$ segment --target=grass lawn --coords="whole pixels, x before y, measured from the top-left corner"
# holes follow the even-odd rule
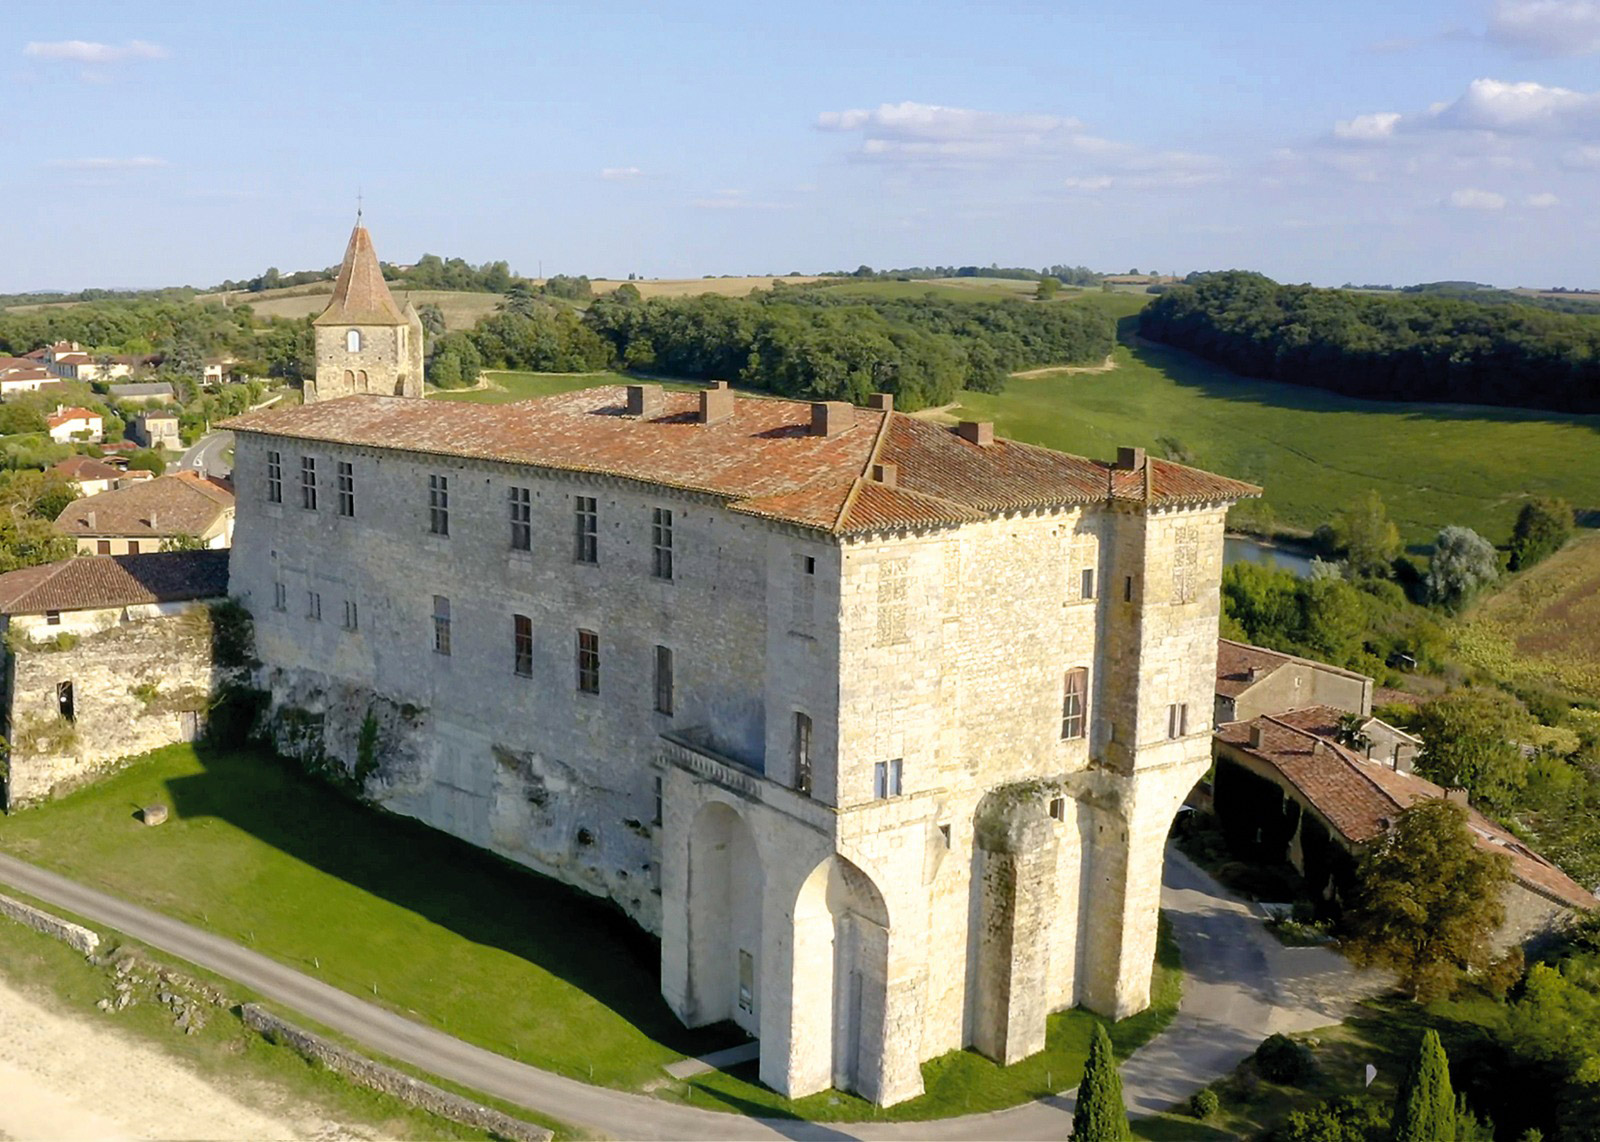
[[[488,385],[484,388],[460,390],[440,390],[429,393],[430,399],[494,404],[533,399],[586,388],[629,383],[630,378],[621,373],[609,372],[565,374],[494,370],[486,370],[483,376]]]
[[[1163,442],[1174,443],[1202,467],[1261,484],[1279,525],[1310,531],[1372,486],[1378,488],[1408,544],[1426,544],[1446,523],[1470,526],[1495,542],[1504,542],[1525,495],[1556,494],[1584,507],[1600,505],[1600,416],[1573,416],[1498,408],[1361,401],[1301,386],[1244,379],[1180,351],[1144,344],[1122,344],[1115,350],[1116,368],[1106,373],[1012,379],[1002,394],[963,393],[958,416],[994,420],[1001,434],[1083,455],[1110,458],[1119,445],[1139,445],[1161,455]],[[1129,324],[1145,298],[1092,292],[1075,303],[1103,305]]]
[[[508,864],[432,829],[357,805],[265,753],[176,746],[157,751],[107,780],[46,806],[0,819],[0,849],[239,941],[313,976],[519,1061],[598,1084],[631,1089],[665,1081],[662,1064],[744,1040],[732,1025],[685,1031],[658,996],[658,945],[608,904]],[[999,1108],[1071,1086],[1078,1081],[1093,1015],[1074,1011],[1051,1017],[1048,1051],[1007,1069],[962,1050],[925,1064],[926,1096],[883,1112],[852,1096],[827,1094],[792,1102],[755,1083],[753,1070],[709,1074],[660,1092],[704,1106],[780,1116],[917,1119]],[[1174,944],[1163,937],[1151,1010],[1111,1027],[1120,1050],[1129,1051],[1164,1027],[1176,1010],[1181,983]],[[173,807],[170,822],[151,830],[134,819],[137,807],[157,801]]]

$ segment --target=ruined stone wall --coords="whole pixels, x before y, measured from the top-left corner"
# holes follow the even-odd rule
[[[257,646],[280,749],[357,779],[370,799],[548,874],[613,898],[647,929],[661,930],[653,838],[657,745],[663,731],[684,733],[756,770],[789,756],[793,710],[812,711],[817,772],[831,772],[835,653],[824,621],[790,644],[790,585],[799,556],[813,558],[817,614],[824,615],[838,577],[837,548],[728,511],[707,499],[617,480],[561,475],[508,465],[280,440],[245,433],[235,446],[240,525],[232,565],[232,589],[255,617]],[[598,500],[598,563],[574,562],[577,496]],[[673,510],[673,580],[652,578],[652,511]],[[576,640],[580,627],[600,637],[600,694],[577,691]],[[508,490],[514,486],[531,490],[532,551],[511,551]],[[674,712],[654,711],[655,647],[673,651]],[[429,534],[429,474],[449,479],[449,537]],[[514,673],[513,615],[530,617],[534,635],[532,677]],[[318,459],[319,511],[303,510],[295,482],[302,452]],[[355,516],[338,516],[334,480],[337,460],[354,464]],[[265,503],[265,453],[270,447],[283,452],[284,504]],[[449,599],[451,654],[434,652],[434,596]],[[346,600],[356,604],[356,629],[344,629]],[[373,744],[363,764],[362,727]]]
[[[48,625],[43,616],[14,616],[8,634],[10,686],[7,808],[18,808],[58,796],[118,767],[120,762],[156,748],[195,737],[222,672],[214,662],[209,604],[202,601],[62,613],[60,625]],[[71,683],[73,719],[61,717],[58,686]]]

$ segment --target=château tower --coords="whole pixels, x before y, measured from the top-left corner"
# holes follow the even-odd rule
[[[352,232],[328,307],[314,320],[316,365],[315,380],[304,385],[304,400],[308,403],[355,394],[376,394],[411,397],[422,397],[424,335],[419,316],[409,301],[403,310],[396,304],[382,275],[369,232],[358,220]]]

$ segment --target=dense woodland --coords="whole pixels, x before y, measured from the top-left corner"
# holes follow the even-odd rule
[[[1259,274],[1233,271],[1200,276],[1193,283],[1168,290],[1141,313],[1141,335],[1188,350],[1244,375],[1323,388],[1353,396],[1387,400],[1459,402],[1540,408],[1566,412],[1600,412],[1600,316],[1559,313],[1521,304],[1486,305],[1456,297],[1406,293],[1372,294],[1279,284]]]

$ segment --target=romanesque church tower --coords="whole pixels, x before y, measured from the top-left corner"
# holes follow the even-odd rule
[[[421,398],[423,391],[424,332],[418,315],[409,302],[403,310],[396,304],[382,275],[369,232],[358,220],[346,250],[329,305],[315,320],[316,379],[303,387],[306,403],[355,394],[378,394]]]

